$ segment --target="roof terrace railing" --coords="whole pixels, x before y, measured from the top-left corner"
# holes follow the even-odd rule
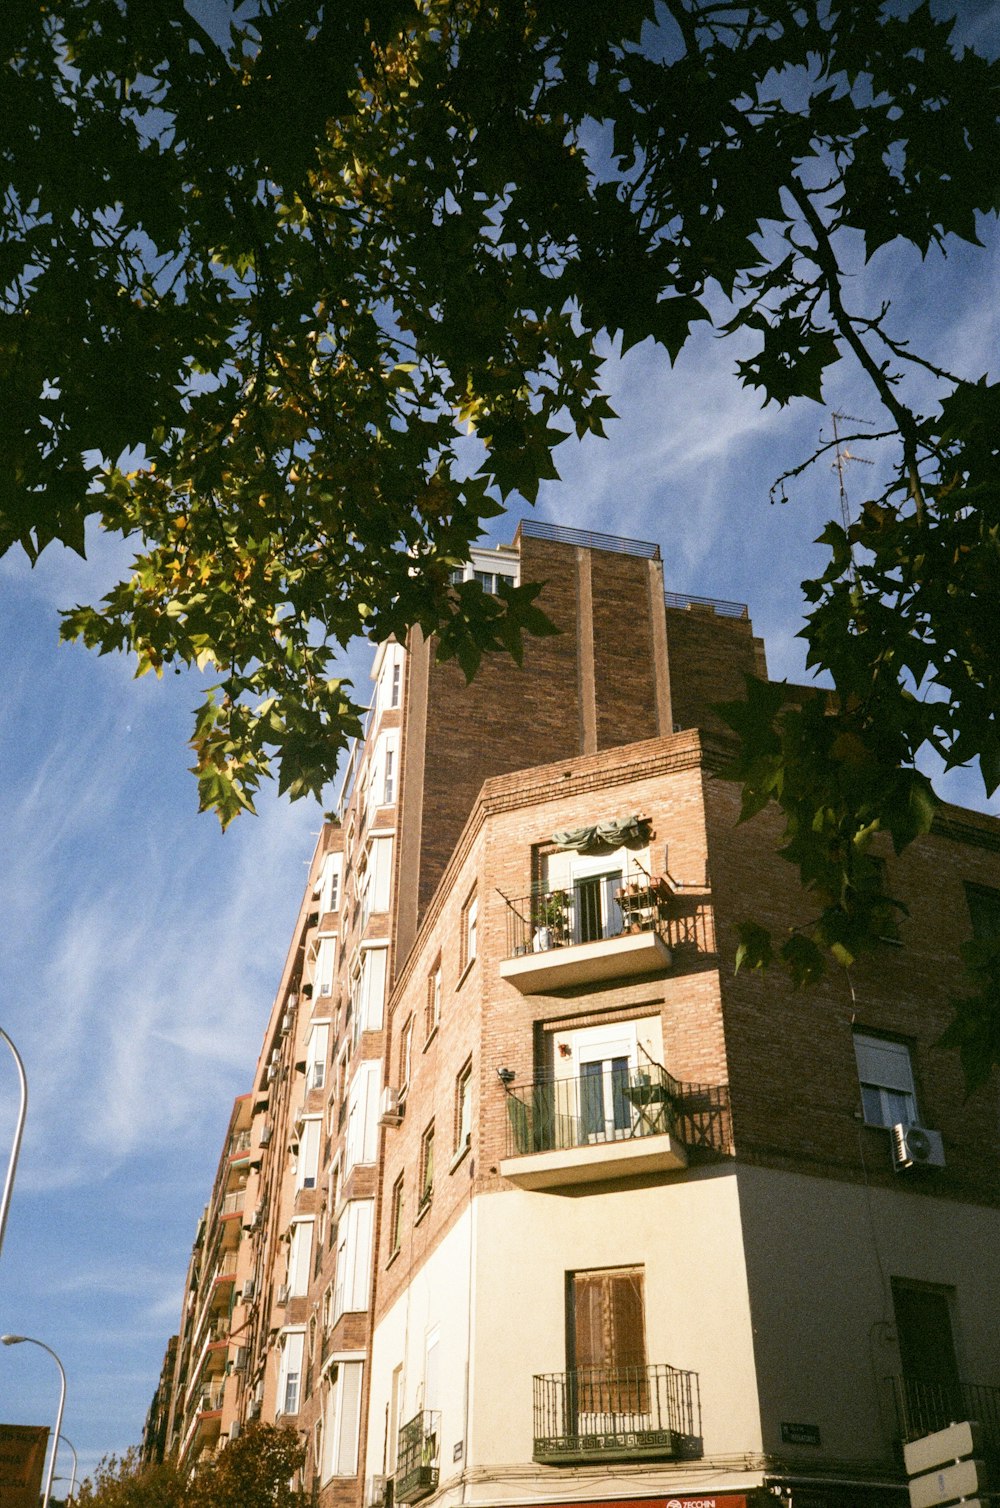
[[[749,620],[749,609],[747,604],[734,601],[670,592],[665,592],[666,607],[683,610],[693,607],[710,609],[715,615],[745,620]]]
[[[520,535],[588,548],[652,559],[660,559],[660,548],[659,544],[573,528],[549,523],[535,519],[525,519],[520,522],[519,531]]]

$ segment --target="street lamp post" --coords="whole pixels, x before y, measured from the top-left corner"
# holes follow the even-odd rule
[[[42,1495],[41,1508],[49,1508],[49,1504],[66,1394],[66,1376],[62,1363],[54,1350],[45,1343],[34,1338],[20,1335],[5,1334],[0,1339],[4,1345],[9,1346],[27,1342],[38,1346],[50,1354],[58,1367],[61,1381],[59,1402],[56,1417],[55,1429],[52,1440],[52,1447]]]
[[[70,1481],[70,1485],[67,1498],[72,1499],[74,1495],[78,1470],[78,1460],[77,1453],[75,1448],[65,1435],[60,1435],[59,1440],[70,1449],[73,1459],[73,1463]]]
[[[0,1251],[2,1251],[3,1243],[27,1108],[27,1080],[22,1060],[13,1042],[4,1030],[0,1027],[0,1036],[7,1045],[14,1059],[20,1082],[20,1107],[2,1195],[0,1199]]]

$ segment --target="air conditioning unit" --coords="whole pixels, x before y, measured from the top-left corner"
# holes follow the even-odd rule
[[[255,1282],[252,1277],[247,1279],[244,1283],[241,1294],[242,1301],[245,1303],[252,1301],[255,1291]]]
[[[278,1288],[277,1303],[280,1307],[288,1304],[290,1295],[290,1284],[284,1283]]]
[[[260,1228],[263,1218],[262,1208],[259,1205],[253,1212],[247,1225],[248,1231],[255,1231]]]
[[[248,1350],[247,1346],[238,1346],[232,1364],[232,1370],[237,1373],[244,1372],[247,1366]]]
[[[267,1123],[262,1129],[259,1142],[260,1147],[267,1147],[271,1141],[273,1133],[272,1127]]]
[[[274,1081],[278,1075],[279,1067],[279,1063],[273,1060],[268,1064],[267,1073],[267,1079],[269,1083]]]
[[[916,1166],[935,1167],[945,1167],[945,1158],[941,1133],[918,1126],[899,1123],[892,1126],[892,1152],[894,1164],[897,1170]]]
[[[230,1443],[239,1437],[240,1431],[240,1422],[234,1420],[230,1426],[229,1433],[229,1437]]]
[[[390,1086],[385,1086],[382,1091],[379,1116],[379,1124],[388,1127],[397,1126],[401,1123],[403,1116],[403,1110],[398,1091]]]
[[[294,1019],[294,1013],[290,1010],[286,1010],[282,1018],[281,1026],[281,1030],[283,1034],[287,1033],[292,1027]]]
[[[391,1479],[384,1475],[371,1475],[366,1479],[365,1498],[365,1508],[386,1508],[387,1486]]]

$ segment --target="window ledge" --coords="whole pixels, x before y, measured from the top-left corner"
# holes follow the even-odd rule
[[[422,1051],[426,1052],[429,1047],[439,1032],[439,1023],[435,1023],[425,1040]]]
[[[431,1208],[432,1202],[432,1197],[428,1197],[422,1205],[414,1221],[415,1226],[420,1224],[428,1214]]]
[[[471,1136],[467,1136],[463,1143],[453,1156],[448,1169],[449,1175],[453,1173],[458,1167],[471,1150]]]
[[[397,1246],[390,1255],[385,1264],[385,1269],[387,1270],[396,1262],[400,1255],[401,1251],[401,1246]]]
[[[468,960],[460,974],[455,987],[456,991],[460,989],[466,979],[474,967],[478,960],[478,953]]]

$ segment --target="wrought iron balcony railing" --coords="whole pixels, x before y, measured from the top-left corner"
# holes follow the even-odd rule
[[[980,1424],[984,1446],[992,1452],[1000,1452],[1000,1387],[954,1382],[929,1382],[896,1376],[885,1379],[894,1401],[899,1438],[905,1442],[945,1428],[954,1421],[973,1420]]]
[[[618,872],[581,879],[567,887],[541,892],[507,903],[507,958],[513,958],[651,930],[663,935],[673,888],[665,877],[650,877],[637,868],[626,873]]]
[[[393,1479],[393,1499],[395,1503],[409,1504],[417,1502],[435,1491],[439,1480],[440,1415],[438,1411],[422,1410],[399,1429],[396,1470]]]
[[[507,1158],[672,1133],[688,1148],[707,1148],[726,1155],[732,1147],[728,1086],[693,1085],[676,1080],[658,1063],[634,1069],[624,1058],[592,1064],[583,1075],[566,1078],[547,1077],[508,1090]]]
[[[696,1458],[702,1455],[699,1375],[663,1364],[614,1368],[590,1367],[533,1377],[534,1424],[534,1460],[555,1466],[602,1460],[629,1461],[647,1459]]]

